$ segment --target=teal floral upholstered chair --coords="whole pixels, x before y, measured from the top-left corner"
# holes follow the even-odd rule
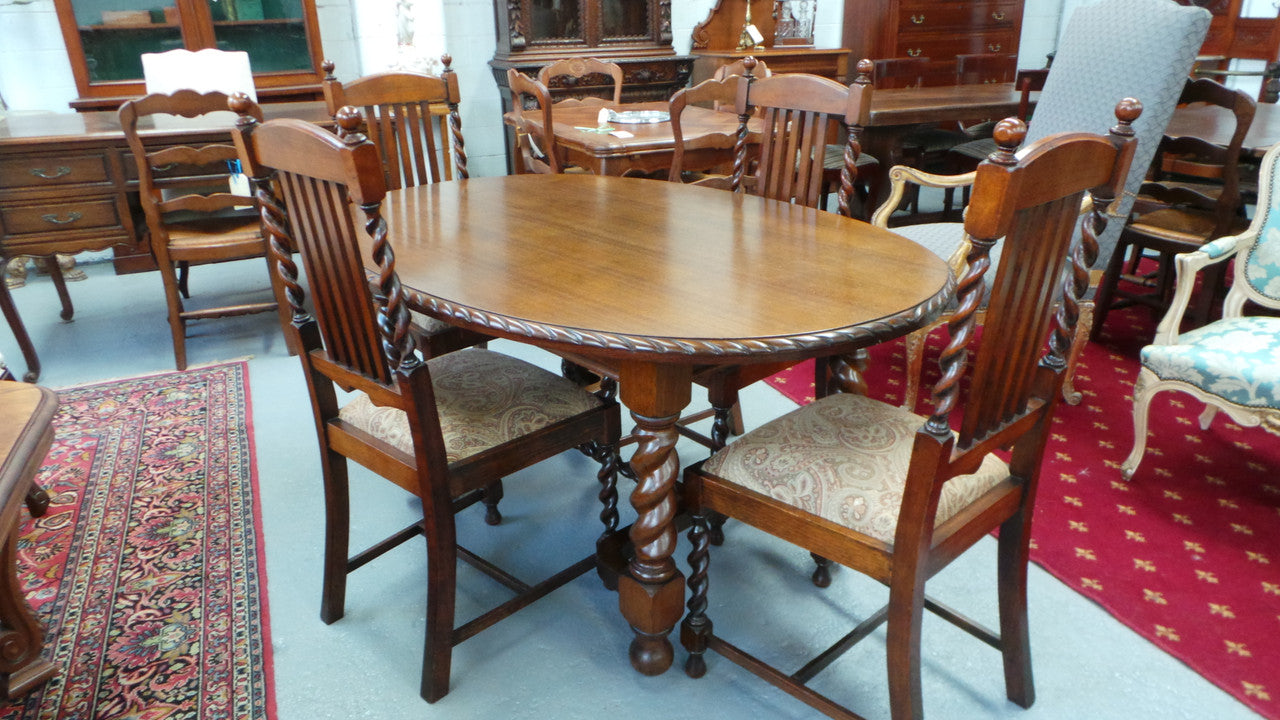
[[[1242,315],[1246,300],[1267,308],[1280,309],[1280,194],[1277,190],[1277,159],[1280,155],[1280,145],[1270,149],[1262,161],[1260,197],[1255,218],[1246,232],[1209,242],[1198,250],[1176,256],[1177,285],[1169,311],[1158,326],[1155,341],[1141,350],[1142,367],[1134,388],[1134,446],[1121,468],[1125,479],[1132,478],[1144,454],[1147,440],[1148,412],[1152,398],[1159,392],[1172,389],[1189,395],[1207,404],[1199,422],[1205,430],[1220,409],[1242,426],[1260,426],[1280,435],[1280,317]],[[1179,331],[1199,270],[1235,257],[1234,281],[1224,303],[1222,319],[1181,335]]]

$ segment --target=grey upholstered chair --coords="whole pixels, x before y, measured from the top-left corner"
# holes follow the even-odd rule
[[[1143,105],[1143,113],[1133,126],[1139,145],[1113,217],[1126,217],[1176,105],[1186,79],[1208,29],[1211,14],[1202,8],[1182,6],[1168,0],[1103,0],[1077,8],[1068,21],[1028,128],[1027,144],[1058,132],[1094,131],[1113,122],[1115,105],[1125,97],[1137,98]],[[943,258],[953,257],[964,238],[961,223],[932,223],[898,227],[894,231],[928,247]],[[1093,268],[1106,267],[1125,223],[1112,221],[1099,239],[1099,254]],[[1092,303],[1085,303],[1077,330],[1077,344],[1083,344],[1092,328]],[[891,182],[931,182],[929,177],[891,172]],[[889,197],[876,215],[900,199],[903,191],[891,187]],[[918,378],[908,377],[907,404],[913,405]],[[908,368],[912,367],[911,349],[923,346],[923,337],[908,343]],[[1069,400],[1076,399],[1069,374],[1065,388]]]

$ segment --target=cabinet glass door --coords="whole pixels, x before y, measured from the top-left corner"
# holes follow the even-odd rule
[[[602,37],[609,40],[644,38],[649,35],[649,0],[603,0],[601,7]]]
[[[141,53],[162,52],[183,47],[183,39],[176,8],[171,0],[75,0],[73,7],[76,25],[83,49],[89,80],[93,82],[128,81],[141,80],[143,76],[140,57]]]
[[[302,0],[207,0],[217,49],[248,52],[253,73],[311,71],[310,57]]]

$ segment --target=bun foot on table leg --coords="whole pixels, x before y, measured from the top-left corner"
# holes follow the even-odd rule
[[[673,648],[668,636],[680,619],[683,609],[684,587],[683,575],[677,572],[660,583],[642,583],[630,575],[620,576],[618,585],[620,610],[636,635],[630,644],[629,655],[633,667],[643,675],[652,676],[663,674],[671,667],[674,657]]]
[[[632,666],[640,673],[647,676],[654,676],[662,674],[672,666],[674,657],[673,646],[666,634],[658,635],[651,635],[637,632],[630,645],[629,654]]]

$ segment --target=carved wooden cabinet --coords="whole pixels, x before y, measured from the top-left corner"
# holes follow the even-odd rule
[[[322,53],[315,0],[53,0],[80,97],[71,106],[79,110],[114,109],[126,99],[145,93],[140,55],[177,49],[197,50],[210,48],[248,52],[260,101],[320,99]]]
[[[1276,6],[1271,3],[1248,3],[1243,0],[1177,0],[1180,4],[1203,7],[1212,13],[1210,27],[1200,54],[1230,58],[1275,61],[1280,47],[1280,24],[1277,20]],[[1251,12],[1254,16],[1248,16],[1245,12]]]
[[[761,34],[763,42],[756,47],[741,50],[736,49],[747,18],[747,3],[742,0],[718,0],[706,19],[694,28],[691,52],[695,57],[693,82],[699,82],[712,76],[716,68],[750,55],[764,61],[771,72],[799,72],[819,75],[844,82],[847,74],[849,54],[847,48],[815,48],[810,45],[792,45],[777,37],[778,20],[775,16],[776,0],[750,0],[751,22]]]
[[[1018,54],[1024,0],[844,0],[843,44],[851,50],[854,57],[876,59],[913,56],[929,57],[931,63],[925,84],[936,85],[955,84],[955,56],[972,53],[997,53],[1014,56]]]

